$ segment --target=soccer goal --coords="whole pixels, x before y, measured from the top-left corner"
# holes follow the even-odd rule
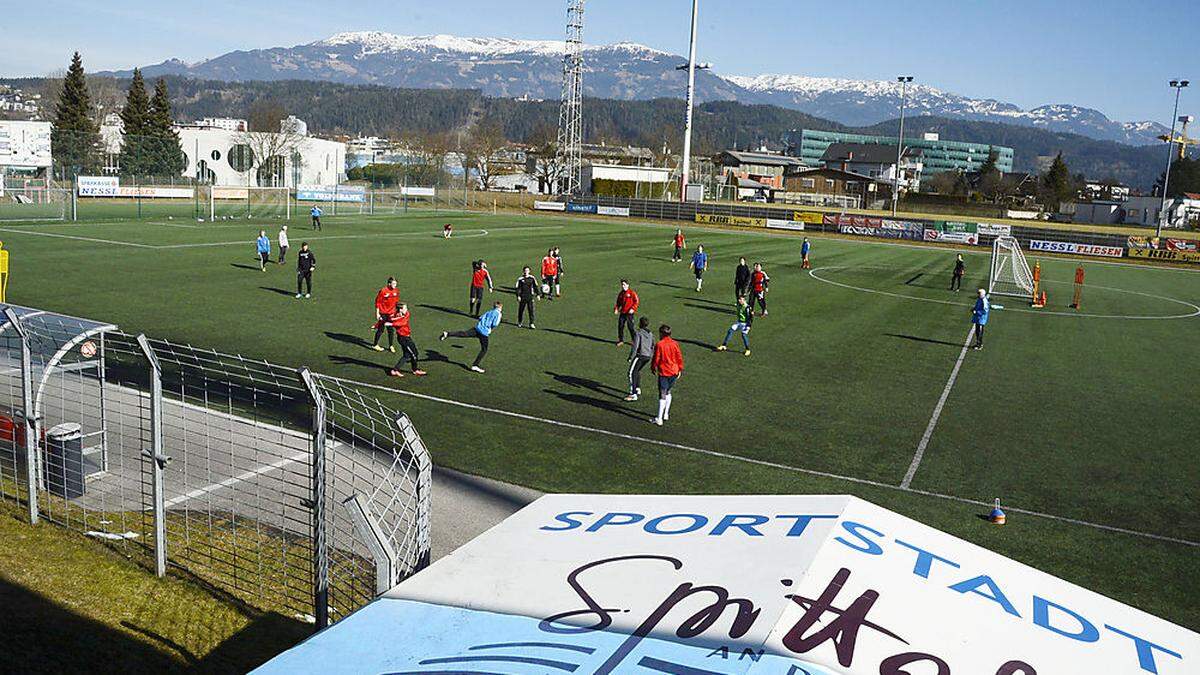
[[[1035,291],[1033,275],[1017,240],[1008,234],[996,238],[993,245],[988,293],[993,294],[1026,297],[1032,297]]]
[[[32,188],[5,189],[0,185],[0,222],[55,220],[66,220],[68,216],[70,196],[69,190],[42,187]]]

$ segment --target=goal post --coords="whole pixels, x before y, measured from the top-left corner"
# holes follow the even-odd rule
[[[1010,235],[1004,235],[996,238],[993,244],[988,290],[990,294],[1024,297],[1033,297],[1035,290],[1034,278],[1018,241]]]

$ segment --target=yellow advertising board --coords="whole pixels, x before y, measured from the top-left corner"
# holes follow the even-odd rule
[[[821,224],[823,221],[823,214],[819,212],[792,211],[792,221],[802,222],[812,224]]]
[[[1200,263],[1200,251],[1189,251],[1161,250],[1145,248],[1128,248],[1128,256],[1131,258],[1143,258],[1167,261],[1181,262]]]
[[[763,218],[759,218],[714,214],[707,214],[697,213],[695,216],[695,222],[704,224],[729,225],[748,227],[766,227],[767,223],[767,219]]]

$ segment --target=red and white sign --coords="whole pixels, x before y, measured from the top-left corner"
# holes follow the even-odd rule
[[[924,233],[924,240],[929,242],[956,243],[974,245],[978,245],[978,234],[974,232],[950,231],[942,231],[932,228],[925,228]]]

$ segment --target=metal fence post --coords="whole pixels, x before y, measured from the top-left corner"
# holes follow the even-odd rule
[[[137,336],[137,342],[147,359],[151,368],[150,416],[150,432],[151,448],[142,451],[151,461],[153,473],[152,491],[155,537],[155,565],[156,575],[161,578],[165,576],[167,559],[167,547],[165,515],[164,470],[169,459],[163,452],[162,418],[163,404],[163,397],[161,375],[161,365],[144,333]]]
[[[310,503],[313,538],[313,597],[315,626],[318,631],[328,626],[329,561],[327,546],[327,536],[324,510],[325,504],[325,488],[326,410],[325,401],[310,370],[306,366],[298,371],[299,376],[313,400],[312,438],[312,478]]]
[[[33,407],[33,384],[31,355],[28,334],[13,310],[6,306],[3,311],[19,337],[21,344],[22,414],[25,443],[27,483],[27,500],[30,523],[36,525],[39,521],[38,492],[38,477],[40,473],[40,463],[38,453],[37,430],[36,420],[32,415]]]

